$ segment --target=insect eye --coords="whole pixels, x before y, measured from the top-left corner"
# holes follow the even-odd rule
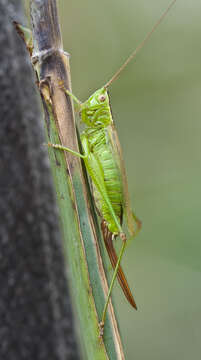
[[[99,97],[99,101],[102,102],[104,102],[106,98],[106,96],[104,95],[100,95]]]

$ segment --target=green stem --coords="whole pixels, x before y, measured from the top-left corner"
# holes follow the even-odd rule
[[[62,230],[65,254],[68,260],[68,271],[71,282],[73,301],[80,329],[81,339],[86,358],[92,360],[125,359],[112,304],[105,323],[104,339],[100,345],[99,340],[99,323],[105,302],[105,296],[108,290],[98,244],[102,241],[95,214],[88,210],[94,207],[89,202],[89,196],[83,175],[80,159],[72,154],[56,150],[52,147],[48,147],[53,176],[56,190]],[[71,97],[67,97],[60,85],[62,81],[66,89],[71,92],[70,68],[69,59],[63,51],[62,42],[58,20],[56,0],[31,0],[31,16],[33,24],[33,40],[34,44],[33,57],[36,62],[39,84],[45,115],[45,123],[47,142],[60,145],[71,149],[75,153],[79,153]]]

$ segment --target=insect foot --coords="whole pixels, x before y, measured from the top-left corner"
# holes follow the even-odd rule
[[[49,147],[54,147],[52,148],[63,150],[63,146],[59,144],[55,144],[48,142],[48,143],[44,145],[47,145]]]
[[[43,143],[44,146],[50,147],[54,147],[54,144],[53,144],[49,142],[47,143]]]
[[[64,85],[64,81],[63,80],[59,80],[58,83],[60,89],[65,90],[66,90]]]
[[[104,321],[101,321],[99,324],[99,338],[101,342],[102,342],[104,331]]]
[[[120,237],[123,242],[126,242],[127,238],[126,240],[126,234],[122,232],[121,234],[120,232]]]
[[[47,143],[43,143],[43,146],[51,147],[55,147],[53,146],[55,145],[49,142]]]

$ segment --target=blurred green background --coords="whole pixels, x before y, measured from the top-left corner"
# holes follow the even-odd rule
[[[201,48],[200,44],[201,24],[200,18],[201,4],[198,0],[190,1],[185,0],[177,2],[151,39],[137,57],[136,61],[131,63],[118,80],[111,87],[110,91],[113,114],[123,149],[133,207],[143,223],[142,233],[132,242],[123,259],[123,266],[138,305],[138,312],[134,311],[126,301],[117,284],[115,294],[121,329],[127,359],[148,360],[193,359],[201,359],[201,224],[201,193],[200,189],[201,177],[200,155],[201,151],[201,110],[200,106],[201,90]],[[73,93],[83,101],[95,90],[106,82],[143,38],[168,5],[168,0],[121,0],[99,1],[89,0],[65,1],[59,0],[59,9],[65,50],[71,54],[71,69]]]

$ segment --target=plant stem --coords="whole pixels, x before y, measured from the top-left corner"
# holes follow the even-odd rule
[[[64,242],[65,254],[68,258],[69,268],[69,275],[72,287],[72,294],[79,323],[82,342],[87,359],[124,359],[123,350],[111,301],[108,309],[109,313],[106,318],[103,342],[99,343],[99,323],[103,309],[108,288],[98,244],[101,240],[99,228],[94,223],[94,216],[91,212],[88,194],[82,170],[80,159],[71,154],[52,148],[48,148],[57,196]],[[34,46],[32,59],[36,69],[39,80],[39,86],[45,114],[45,123],[47,142],[55,144],[60,144],[69,148],[76,152],[79,152],[71,97],[65,93],[59,84],[63,83],[65,88],[71,92],[71,86],[69,56],[63,52],[63,48],[58,19],[56,0],[31,0],[31,13],[33,32],[33,40]]]

